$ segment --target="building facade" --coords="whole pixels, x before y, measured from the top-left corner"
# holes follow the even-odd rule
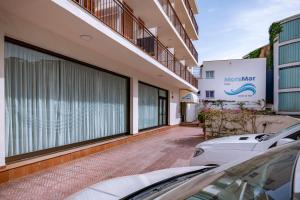
[[[300,113],[300,52],[300,15],[296,15],[283,20],[279,22],[281,24],[282,30],[277,39],[274,45],[274,107],[276,112],[280,114],[290,114],[299,115]]]
[[[224,101],[224,108],[232,108],[239,107],[238,103],[242,102],[246,104],[245,107],[261,109],[259,102],[262,103],[265,101],[266,91],[266,58],[258,58],[256,59],[242,59],[230,60],[208,61],[204,61],[200,71],[201,71],[201,77],[198,81],[199,97],[201,101],[210,104],[207,106],[214,106],[214,102],[221,100]]]
[[[0,166],[6,166],[24,159],[29,160],[58,152],[62,155],[68,150],[78,148],[92,143],[100,146],[102,140],[130,134],[135,134],[148,129],[179,124],[181,120],[180,111],[180,90],[187,90],[193,93],[197,92],[197,81],[187,68],[198,65],[198,55],[192,41],[198,39],[198,27],[194,17],[198,10],[196,0],[142,0],[81,0],[21,1],[13,0],[0,2]]]

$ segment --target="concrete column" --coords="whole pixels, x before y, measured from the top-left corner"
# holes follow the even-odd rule
[[[274,111],[277,112],[278,112],[279,100],[279,68],[279,61],[278,63],[279,57],[279,43],[278,41],[274,43],[273,56],[274,74],[274,106]]]
[[[5,106],[4,81],[4,33],[0,31],[0,166],[4,166],[5,164]]]
[[[169,100],[168,107],[168,125],[173,125],[175,124],[174,120],[176,117],[176,111],[174,113],[174,109],[176,110],[176,103],[174,106],[174,94],[173,90],[169,90],[169,97],[168,102]]]
[[[169,125],[176,125],[180,123],[180,103],[179,90],[178,88],[174,89],[176,88],[169,90],[169,106],[168,104],[169,110]]]
[[[138,79],[136,78],[131,78],[130,83],[130,108],[131,106],[130,113],[130,134],[134,134],[138,133]]]

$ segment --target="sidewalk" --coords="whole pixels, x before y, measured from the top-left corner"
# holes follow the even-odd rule
[[[0,185],[0,200],[31,199],[61,199],[65,198],[71,194],[80,190],[87,186],[98,182],[104,180],[120,176],[137,174],[165,168],[174,167],[187,166],[194,151],[195,145],[202,141],[202,133],[200,128],[180,127],[176,127],[166,131],[166,133],[158,134],[140,141],[123,145],[118,147],[70,162],[51,169],[46,170],[41,172]]]

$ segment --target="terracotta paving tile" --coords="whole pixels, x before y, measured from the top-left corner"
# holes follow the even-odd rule
[[[17,179],[0,185],[0,199],[19,200],[17,199],[27,200],[44,199],[42,200],[63,199],[71,194],[80,190],[92,184],[111,178],[142,173],[166,168],[188,166],[191,157],[194,151],[194,146],[203,140],[201,128],[177,127],[165,130],[166,133],[151,136],[135,142],[131,142],[85,157],[55,167],[49,168],[43,171],[35,173],[29,176]]]

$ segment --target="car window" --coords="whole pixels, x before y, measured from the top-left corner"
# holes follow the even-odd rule
[[[283,129],[278,132],[273,134],[269,134],[264,137],[263,140],[266,141],[274,138],[283,133],[287,131],[289,131],[295,128],[300,126],[300,123],[296,123],[298,124],[295,124],[286,128]]]
[[[300,131],[298,131],[286,137],[287,138],[296,140],[300,140]]]
[[[197,193],[188,198],[188,200],[241,200],[239,199],[248,200],[280,200],[291,199],[292,195],[292,177],[295,163],[297,160],[299,149],[286,149],[274,154],[268,155],[268,158],[262,157],[255,158],[235,167],[225,171],[225,174],[202,189]]]

